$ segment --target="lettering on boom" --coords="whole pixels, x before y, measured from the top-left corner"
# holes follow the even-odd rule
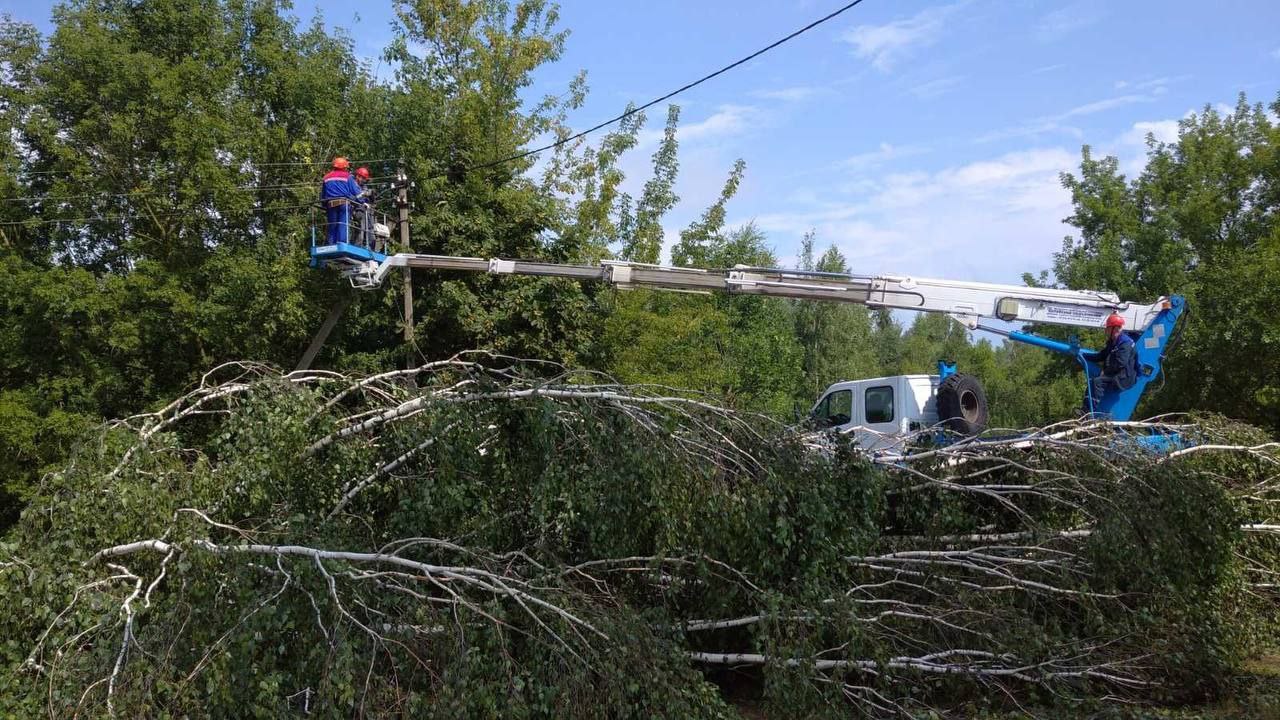
[[[1110,311],[1104,308],[1096,308],[1073,306],[1066,306],[1049,304],[1046,308],[1046,319],[1080,323],[1093,323],[1101,325]]]

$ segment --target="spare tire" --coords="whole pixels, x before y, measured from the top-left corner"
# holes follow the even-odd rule
[[[939,418],[947,429],[965,435],[972,435],[980,433],[986,428],[988,420],[988,407],[985,393],[979,380],[975,376],[960,374],[951,374],[939,385],[936,396],[936,405]]]

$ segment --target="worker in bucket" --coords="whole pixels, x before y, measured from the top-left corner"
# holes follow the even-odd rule
[[[373,218],[370,204],[375,191],[366,185],[370,179],[370,172],[368,168],[363,166],[356,169],[354,176],[354,184],[357,189],[357,195],[358,201],[352,204],[353,220],[353,226],[357,228],[358,234],[356,242],[360,245],[374,250],[373,237]]]
[[[1099,352],[1083,353],[1084,359],[1099,365],[1101,369],[1099,374],[1091,379],[1088,386],[1090,393],[1085,399],[1083,411],[1087,414],[1092,413],[1101,399],[1109,392],[1124,390],[1133,386],[1137,379],[1137,356],[1135,342],[1127,333],[1123,332],[1124,320],[1119,314],[1112,313],[1105,321],[1107,340],[1105,346]]]
[[[349,161],[344,157],[338,156],[333,161],[331,171],[323,177],[321,199],[326,212],[327,240],[329,244],[348,243],[351,202],[359,202],[361,189],[349,171]]]

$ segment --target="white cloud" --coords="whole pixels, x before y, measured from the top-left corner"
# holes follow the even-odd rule
[[[1178,76],[1165,76],[1136,81],[1126,80],[1118,80],[1113,84],[1116,90],[1130,89],[1135,92],[1148,92],[1153,96],[1159,96],[1167,93],[1169,85],[1189,79],[1190,75],[1182,75]]]
[[[1157,142],[1168,143],[1177,141],[1179,129],[1179,120],[1169,119],[1165,120],[1136,122],[1122,137],[1122,143],[1145,147],[1146,138],[1148,134],[1152,135]]]
[[[1043,269],[1068,230],[1059,220],[1070,213],[1070,195],[1060,186],[1059,173],[1073,169],[1079,163],[1076,155],[1062,148],[1042,148],[1009,153],[932,172],[891,173],[863,183],[857,195],[841,194],[851,186],[832,184],[802,211],[761,215],[753,218],[762,229],[773,234],[776,242],[792,245],[806,230],[815,229],[820,244],[835,242],[856,272],[898,272],[916,275],[1012,283],[1018,283],[1021,272]],[[883,148],[878,154],[892,154]]]
[[[1131,94],[1106,99],[1089,103],[1075,107],[1055,117],[1058,120],[1092,114],[1132,104],[1153,101],[1152,96]]]
[[[1081,129],[1065,122],[1071,119],[1103,112],[1130,105],[1154,101],[1162,91],[1152,94],[1130,94],[1113,97],[1076,106],[1056,115],[1042,117],[1023,124],[991,131],[975,138],[974,143],[981,144],[1023,137],[1034,137],[1051,133],[1062,133],[1078,139],[1084,135]],[[1120,81],[1115,84],[1119,88],[1129,86],[1128,82]],[[1164,87],[1145,83],[1141,84],[1147,87]]]
[[[712,114],[701,120],[692,123],[681,121],[677,128],[677,140],[682,144],[712,142],[746,132],[760,122],[761,112],[756,106],[729,104],[723,104]],[[647,150],[658,144],[663,136],[664,130],[660,127],[645,127],[637,136],[637,149]]]
[[[852,170],[863,170],[878,167],[889,161],[918,155],[928,152],[927,148],[917,145],[895,146],[888,143],[881,143],[875,150],[857,154],[851,156],[840,163],[841,167]]]
[[[1270,53],[1270,56],[1275,59],[1280,60],[1280,46]]]
[[[1042,42],[1051,42],[1072,32],[1096,23],[1102,16],[1101,10],[1092,2],[1079,2],[1053,11],[1044,16],[1036,26],[1036,36]]]
[[[1024,178],[1041,175],[1049,171],[1055,179],[1060,171],[1074,164],[1074,156],[1060,149],[1022,151],[1010,153],[993,160],[979,161],[936,174],[934,182],[943,185],[944,189],[953,189],[995,187],[1005,187]]]
[[[991,131],[975,138],[974,142],[978,144],[984,144],[997,141],[1038,136],[1051,133],[1064,134],[1077,139],[1083,138],[1084,134],[1080,128],[1063,124],[1051,119],[1042,119],[1020,125]]]
[[[884,73],[890,71],[897,62],[909,55],[916,49],[930,45],[937,41],[947,18],[965,3],[959,3],[926,9],[909,18],[880,25],[860,25],[844,34],[843,40],[853,45],[858,57],[870,60],[873,66]]]
[[[1133,89],[1140,90],[1144,90],[1163,91],[1169,84],[1186,78],[1188,76],[1181,76],[1177,77],[1160,77],[1136,83]]]
[[[769,90],[759,90],[749,93],[754,97],[763,99],[787,102],[799,102],[827,92],[825,89],[811,86],[798,86]]]
[[[1040,67],[1029,72],[1030,75],[1036,75],[1056,71],[1068,67],[1064,62]]]
[[[697,142],[740,133],[747,129],[757,115],[757,109],[751,106],[727,104],[720,106],[715,113],[701,121],[689,124],[681,124],[677,130],[677,138],[683,142]]]
[[[966,78],[962,76],[949,76],[926,82],[910,88],[909,92],[917,98],[923,100],[932,99],[947,93],[959,86]]]

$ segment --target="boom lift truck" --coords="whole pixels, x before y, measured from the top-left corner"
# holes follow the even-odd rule
[[[344,243],[310,247],[313,266],[333,266],[358,289],[376,289],[395,268],[556,277],[607,282],[619,288],[646,288],[701,293],[720,292],[859,304],[870,307],[946,313],[970,329],[982,330],[1075,358],[1085,370],[1086,394],[1090,379],[1101,373],[1098,365],[1084,358],[1089,351],[1075,340],[1064,342],[1017,330],[1008,330],[983,324],[980,319],[993,318],[1008,322],[1048,324],[1082,328],[1101,328],[1109,314],[1120,314],[1136,344],[1138,376],[1133,387],[1086,400],[1095,415],[1117,421],[1129,421],[1148,384],[1160,375],[1162,358],[1186,304],[1182,296],[1163,297],[1150,304],[1128,302],[1111,293],[1040,288],[887,275],[872,276],[739,266],[728,270],[708,270],[613,261],[586,265],[404,253],[389,255]],[[855,432],[860,443],[869,448],[885,445],[886,438],[941,424],[964,435],[979,433],[986,424],[986,399],[976,378],[957,373],[954,365],[940,362],[938,375],[908,375],[833,383],[822,395],[811,411],[819,425]]]

